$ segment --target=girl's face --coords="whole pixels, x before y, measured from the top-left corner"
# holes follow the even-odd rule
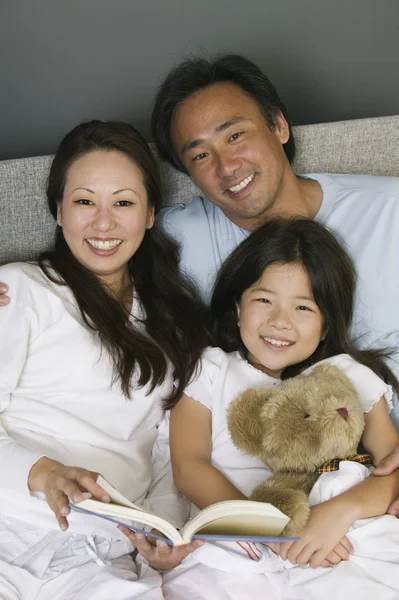
[[[275,378],[279,378],[286,367],[299,363],[311,356],[324,336],[322,315],[314,300],[308,275],[302,266],[297,264],[279,264],[270,265],[263,273],[260,279],[244,292],[237,307],[241,338],[248,351],[248,360],[254,366]]]
[[[117,294],[128,281],[128,271],[127,264],[140,245],[147,229],[152,227],[154,220],[154,211],[149,205],[141,171],[129,157],[116,151],[92,151],[76,160],[68,170],[63,198],[58,207],[57,223],[62,227],[65,240],[76,259],[97,276]]]

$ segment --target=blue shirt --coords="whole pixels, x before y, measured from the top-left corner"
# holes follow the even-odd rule
[[[399,380],[399,177],[376,177],[364,175],[340,175],[312,174],[305,177],[317,180],[322,188],[323,198],[316,220],[328,227],[346,249],[354,262],[358,276],[358,281],[352,334],[359,348],[393,348],[397,351],[389,363]],[[220,209],[205,198],[195,198],[188,206],[176,205],[162,210],[157,217],[157,223],[181,244],[181,268],[195,283],[204,299],[209,302],[217,272],[225,259],[250,233],[231,222]],[[392,418],[399,427],[399,404]]]

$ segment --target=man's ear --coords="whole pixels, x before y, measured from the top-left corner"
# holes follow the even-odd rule
[[[61,203],[58,203],[57,206],[57,225],[61,227],[62,227],[62,212]]]
[[[289,141],[290,135],[289,126],[287,121],[283,115],[280,110],[277,110],[275,116],[276,124],[275,131],[282,145]]]

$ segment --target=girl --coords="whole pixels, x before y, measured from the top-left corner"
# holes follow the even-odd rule
[[[146,498],[151,482],[152,449],[162,415],[162,400],[175,401],[183,390],[207,340],[206,328],[201,325],[203,312],[192,288],[179,277],[177,246],[154,225],[154,216],[161,202],[160,179],[152,153],[140,135],[130,124],[93,122],[80,124],[63,139],[52,164],[47,187],[48,207],[58,224],[53,249],[39,257],[38,263],[13,263],[0,268],[0,278],[10,282],[11,302],[0,313],[0,597],[5,600],[23,599],[78,598],[92,599],[162,598],[161,576],[142,562],[131,559],[132,544],[114,525],[79,514],[70,514],[69,498],[78,503],[86,491],[104,502],[110,499],[96,481],[99,472],[126,496],[139,504]],[[181,514],[165,462],[154,475],[152,494],[154,510],[180,524]],[[182,549],[153,549],[153,566],[170,569],[198,546],[194,544]]]
[[[263,463],[238,451],[229,438],[226,422],[226,409],[239,392],[251,387],[271,387],[312,367],[320,361],[326,361],[343,370],[357,388],[366,422],[362,443],[376,464],[398,444],[398,435],[389,417],[393,387],[398,392],[398,382],[382,360],[384,353],[376,350],[359,351],[350,340],[355,284],[355,274],[351,261],[331,233],[316,222],[308,220],[275,220],[267,223],[245,240],[227,260],[219,273],[211,302],[216,348],[205,350],[201,360],[201,368],[177,404],[170,402],[170,443],[175,484],[192,502],[192,512],[222,500],[247,498],[255,486],[270,475]],[[352,548],[345,535],[355,520],[385,514],[390,503],[399,493],[399,472],[383,478],[368,477],[365,481],[342,494],[313,508],[310,519],[299,541],[276,548],[280,555],[299,565],[331,565],[347,557]],[[239,586],[237,564],[232,570],[231,590],[233,599]],[[225,560],[213,549],[212,559],[203,558],[209,565]],[[264,588],[265,583],[254,576],[252,594]],[[259,558],[263,550],[252,545],[248,551]],[[172,587],[180,568],[166,578]],[[206,552],[207,544],[193,558],[193,562]],[[326,523],[334,523],[334,527],[326,527]]]

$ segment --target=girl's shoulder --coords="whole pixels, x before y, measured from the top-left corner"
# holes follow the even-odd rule
[[[341,370],[349,379],[359,395],[359,399],[363,412],[369,412],[372,408],[383,396],[387,404],[388,411],[392,411],[393,405],[392,401],[393,395],[393,391],[391,386],[386,383],[368,367],[356,361],[349,354],[341,354],[323,360],[304,371],[304,375],[312,371],[314,367],[320,364],[330,364]]]

